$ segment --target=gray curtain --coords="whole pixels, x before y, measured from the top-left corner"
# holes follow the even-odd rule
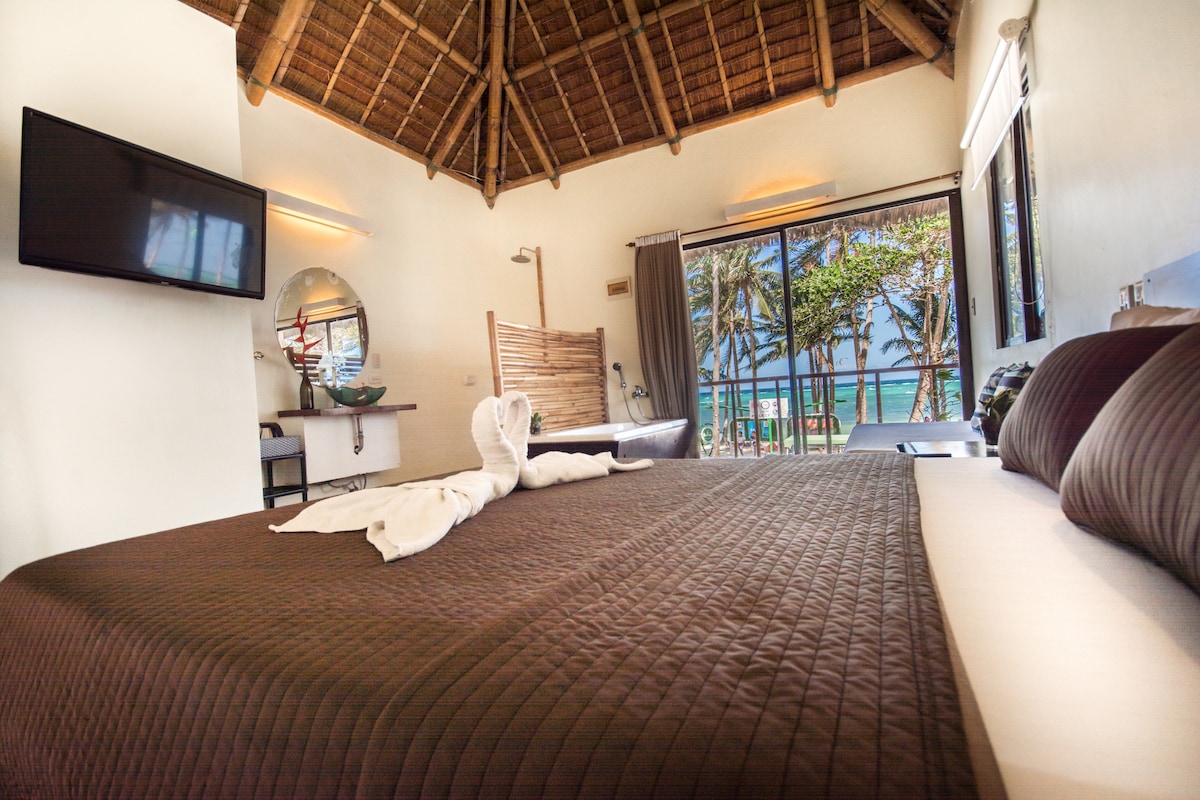
[[[697,436],[699,413],[697,365],[688,302],[679,231],[637,237],[635,278],[637,315],[639,330],[639,350],[643,375],[658,418],[685,418],[689,421],[688,432],[690,443],[687,456],[698,459],[699,449]]]

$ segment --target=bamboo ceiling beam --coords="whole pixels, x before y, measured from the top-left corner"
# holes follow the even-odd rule
[[[515,87],[505,76],[503,83],[510,107],[524,130],[553,188],[558,189],[560,185],[559,175],[533,124],[524,109],[524,105],[517,94]]]
[[[447,41],[443,39],[424,26],[414,17],[389,0],[369,0],[396,19],[409,30],[419,36],[441,53],[450,59],[460,68],[473,77],[480,75],[482,70],[457,50]]]
[[[628,37],[619,39],[629,72],[633,79],[632,85],[636,93],[649,127],[656,132],[658,131],[658,124],[655,111],[648,100],[638,70],[637,64],[640,57],[636,61],[633,55]],[[613,0],[607,0],[607,5],[614,25],[618,26],[622,24],[622,16]]]
[[[866,0],[868,7],[882,23],[906,43],[911,43],[912,47],[949,78],[954,78],[954,68],[951,56],[952,50],[949,45],[942,43],[911,11],[895,0]]]
[[[409,103],[409,107],[395,133],[394,137],[397,141],[420,104],[434,76],[446,57],[443,53],[439,52],[435,58],[420,86]],[[448,43],[454,36],[465,18],[466,13],[471,4],[464,3],[456,20],[449,33]],[[461,94],[461,84],[459,90]]]
[[[573,46],[549,55],[538,61],[533,62],[513,72],[513,80],[519,83],[542,71],[589,52],[601,46],[611,43],[622,36],[627,36],[633,28],[627,22],[613,28],[582,40]],[[707,4],[708,0],[680,0],[659,10],[648,12],[642,15],[644,24],[649,25]]]
[[[589,50],[584,52],[582,56],[590,74],[596,93],[609,124],[611,131],[619,146],[625,145],[624,139],[618,126],[602,82]],[[562,0],[577,40],[582,40],[584,37],[574,10],[570,0]]]
[[[501,139],[501,117],[503,96],[504,62],[504,32],[507,0],[491,0],[489,72],[489,88],[487,130],[486,163],[484,174],[484,196],[489,208],[493,207],[496,199],[499,168],[499,154]]]
[[[466,123],[475,112],[484,92],[489,85],[489,81],[481,77],[463,105],[453,125],[433,158],[427,162],[427,177],[432,180],[444,163],[449,152],[461,133]]]
[[[722,88],[727,111],[732,113],[733,107],[729,83],[722,56],[720,46],[711,12],[706,3],[703,10],[717,68],[719,80]]]
[[[265,43],[256,60],[254,66],[247,77],[246,90],[247,98],[253,107],[260,105],[282,60],[289,43],[299,24],[307,0],[285,0]]]
[[[810,0],[814,17],[821,78],[825,106],[831,108],[836,104],[837,84],[834,69],[829,21],[826,0]]]
[[[240,1],[230,24],[236,33],[240,28],[244,18],[247,9],[249,5],[249,0],[240,0]]]
[[[860,0],[859,5],[859,14],[862,50],[863,62],[863,68],[867,69],[871,68],[871,55],[870,34],[868,13],[865,0]]]
[[[348,38],[347,42],[340,55],[339,60],[328,82],[321,101],[322,105],[326,104],[329,99],[353,48],[356,44],[368,20],[370,14],[371,4],[367,4],[362,11],[358,22],[354,30]]]
[[[672,154],[678,155],[681,150],[679,134],[671,117],[670,109],[667,103],[655,60],[645,33],[645,27],[636,4],[636,0],[624,0],[628,21],[631,26],[631,31],[648,81],[660,124],[665,135]]]
[[[673,43],[669,28],[666,19],[659,18],[659,22],[667,48],[668,55],[670,59],[679,96],[688,124],[694,123],[694,118],[683,77],[681,67]],[[658,0],[654,0],[657,6]]]
[[[761,12],[761,6],[759,0],[753,0],[753,10],[755,19],[760,50],[763,60],[765,77],[767,82],[769,96],[773,99],[776,97],[776,91],[770,54]]]
[[[548,70],[561,106],[566,117],[571,125],[582,152],[587,156],[591,156],[591,151],[567,96],[562,87],[556,66],[550,66]],[[524,0],[518,0],[526,19],[527,27],[544,59],[548,53],[545,43],[529,10],[528,3]],[[542,124],[539,116],[534,118],[540,129]]]

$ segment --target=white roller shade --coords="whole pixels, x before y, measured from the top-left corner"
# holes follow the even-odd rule
[[[993,66],[982,88],[961,146],[969,149],[970,172],[973,176],[971,188],[976,188],[1009,129],[1014,118],[1020,112],[1026,96],[1021,75],[1019,43],[1002,40],[993,59]]]

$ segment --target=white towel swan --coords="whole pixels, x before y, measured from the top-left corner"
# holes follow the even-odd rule
[[[472,435],[484,462],[480,470],[464,471],[445,478],[351,492],[314,503],[285,524],[269,526],[273,531],[326,533],[365,530],[367,539],[379,550],[386,562],[417,553],[437,543],[451,528],[478,513],[486,503],[509,494],[518,483],[527,488],[540,488],[558,483],[606,475],[613,470],[643,469],[653,464],[647,458],[630,464],[617,463],[610,454],[549,453],[527,460],[530,411],[528,396],[519,392],[507,392],[499,398],[487,397],[478,404],[472,416]]]

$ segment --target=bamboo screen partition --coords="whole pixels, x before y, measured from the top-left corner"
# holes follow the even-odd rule
[[[543,415],[543,430],[547,432],[607,423],[608,417],[604,333],[601,327],[593,333],[576,333],[499,321],[490,310],[488,318],[495,395],[499,396],[509,390],[522,391],[530,397],[532,410]]]

